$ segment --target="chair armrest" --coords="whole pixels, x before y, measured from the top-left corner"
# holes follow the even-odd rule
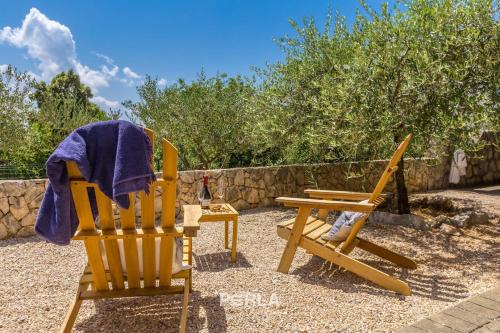
[[[371,195],[371,193],[356,192],[342,191],[320,190],[312,189],[306,189],[304,192],[309,195],[309,197],[313,198],[326,199],[332,199],[355,200],[364,200],[368,199]]]
[[[376,206],[371,203],[350,202],[342,201],[338,201],[324,200],[304,198],[298,198],[280,197],[275,199],[278,202],[282,203],[288,207],[303,207],[323,209],[342,211],[369,212],[373,211]]]
[[[183,227],[183,232],[185,236],[192,237],[196,237],[197,232],[200,228],[199,220],[202,215],[202,211],[201,206],[197,205],[184,205],[183,208],[184,212]]]

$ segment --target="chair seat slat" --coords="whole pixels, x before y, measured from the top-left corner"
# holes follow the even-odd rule
[[[170,228],[154,227],[156,228],[144,229],[140,228],[134,229],[127,229],[105,230],[98,230],[90,231],[80,230],[76,232],[72,239],[75,240],[83,240],[87,238],[111,239],[144,238],[149,238],[162,237],[169,236],[178,237],[183,235],[183,228],[179,227],[168,227]]]

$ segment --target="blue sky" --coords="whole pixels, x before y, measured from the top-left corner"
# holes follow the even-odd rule
[[[252,75],[251,66],[261,67],[280,60],[284,56],[272,39],[294,33],[288,22],[290,18],[299,21],[306,16],[314,16],[319,25],[323,24],[328,8],[340,11],[351,23],[359,4],[355,1],[308,0],[272,1],[203,0],[197,1],[52,1],[3,1],[0,13],[0,67],[10,63],[21,70],[30,71],[40,79],[49,80],[58,72],[72,68],[79,73],[84,83],[91,86],[97,103],[104,107],[116,107],[124,100],[137,98],[135,88],[147,74],[157,77],[166,85],[182,78],[190,81],[202,67],[209,76],[222,71],[232,76],[238,74]],[[381,1],[372,0],[367,3],[378,9]]]

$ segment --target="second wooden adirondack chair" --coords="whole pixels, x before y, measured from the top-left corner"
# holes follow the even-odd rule
[[[79,220],[79,228],[73,239],[83,240],[88,258],[88,263],[80,279],[78,290],[61,327],[61,332],[70,332],[72,328],[83,300],[160,295],[178,293],[184,294],[179,332],[184,332],[186,324],[188,299],[191,286],[191,268],[172,274],[174,237],[184,237],[183,252],[183,264],[192,264],[192,248],[191,237],[195,236],[199,226],[196,221],[192,221],[192,225],[175,226],[176,179],[177,175],[177,150],[167,141],[163,139],[163,177],[151,184],[149,196],[143,192],[139,193],[141,205],[141,219],[140,224],[135,221],[134,194],[130,194],[130,209],[120,209],[120,226],[116,225],[113,216],[111,200],[102,193],[94,183],[85,182],[74,162],[68,162],[67,166],[73,200]],[[96,228],[91,209],[87,188],[94,188],[96,195],[100,228]],[[162,188],[161,226],[155,226],[155,188]],[[145,130],[153,145],[153,131]],[[155,266],[159,261],[159,267]],[[124,260],[125,266],[121,265]]]
[[[363,193],[339,191],[317,190],[308,190],[304,191],[312,198],[296,198],[280,197],[275,200],[289,207],[298,207],[298,213],[296,218],[279,224],[277,230],[278,235],[285,239],[287,243],[278,268],[280,272],[287,273],[293,260],[297,247],[301,247],[309,252],[348,270],[387,289],[392,290],[404,295],[412,294],[408,284],[355,259],[349,256],[350,252],[355,248],[359,248],[376,255],[402,267],[413,269],[417,267],[415,262],[401,255],[373,243],[358,236],[358,233],[372,211],[384,201],[382,192],[392,173],[396,171],[397,165],[407,148],[412,138],[410,133],[399,146],[391,159],[372,193]],[[365,213],[354,225],[347,239],[343,242],[328,242],[321,239],[321,235],[330,230],[331,225],[325,221],[330,210],[341,211],[351,211]],[[318,217],[309,216],[313,208],[319,209]]]

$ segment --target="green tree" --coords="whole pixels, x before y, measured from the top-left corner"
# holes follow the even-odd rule
[[[358,14],[353,25],[348,28],[344,18],[338,15],[330,17],[324,30],[319,32],[312,19],[304,21],[303,28],[292,22],[297,31],[297,37],[280,39],[285,52],[285,61],[274,65],[263,72],[265,82],[260,101],[266,126],[270,135],[268,141],[282,146],[286,162],[306,162],[387,158],[406,133],[414,133],[414,139],[408,152],[410,156],[439,155],[459,147],[473,153],[479,148],[476,141],[483,129],[499,129],[498,93],[499,53],[497,10],[492,0],[455,1],[447,0],[413,0],[398,2],[392,9],[384,4],[378,13],[363,3],[367,15]],[[399,213],[409,213],[408,198],[404,181],[404,159],[396,174]]]
[[[90,88],[81,83],[79,76],[72,69],[67,72],[62,72],[53,77],[49,84],[43,81],[37,82],[35,85],[35,90],[33,94],[33,98],[37,103],[38,107],[42,110],[46,109],[50,103],[50,107],[58,106],[53,103],[54,100],[62,104],[69,99],[73,100],[75,105],[77,105],[88,112],[93,117],[104,117],[103,111],[95,104],[90,101],[93,96]]]
[[[180,150],[181,167],[186,169],[205,168],[218,168],[235,166],[244,161],[249,162],[252,158],[248,132],[251,126],[252,113],[249,104],[254,95],[253,82],[240,77],[228,78],[224,73],[208,79],[203,72],[191,83],[186,83],[183,79],[163,89],[159,89],[157,80],[147,76],[145,82],[137,88],[140,101],[136,102],[127,101],[123,105],[132,111],[130,116],[156,132],[159,136],[169,138]]]
[[[91,122],[106,120],[110,117],[96,105],[90,101],[92,94],[90,88],[82,84],[77,74],[71,71],[56,75],[49,84],[42,82],[36,82],[25,74],[20,74],[11,70],[10,81],[4,79],[0,85],[2,97],[1,113],[7,115],[0,117],[0,127],[8,129],[1,134],[0,150],[7,161],[20,172],[30,177],[45,177],[45,161],[61,141],[75,129]]]
[[[54,146],[57,144],[76,128],[90,122],[110,119],[108,115],[94,103],[90,100],[93,96],[90,88],[81,83],[79,76],[74,71],[70,70],[56,75],[48,85],[43,81],[35,83],[35,89],[32,97],[36,102],[39,110],[31,120],[30,124],[37,124],[38,128],[45,128],[43,132],[48,132],[51,138],[50,140]]]
[[[33,104],[29,99],[34,81],[29,74],[20,72],[11,66],[9,66],[4,70],[0,70],[0,161],[6,160],[9,154],[17,149],[21,145],[26,134],[25,128],[29,117],[34,111]]]

